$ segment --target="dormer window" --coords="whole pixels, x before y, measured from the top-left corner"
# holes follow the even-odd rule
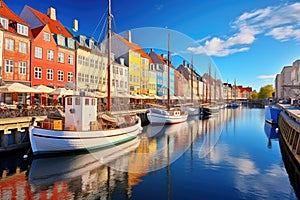
[[[3,27],[3,28],[8,29],[8,19],[0,17],[0,22]]]
[[[57,39],[58,45],[63,46],[65,46],[65,37],[61,35],[57,35]]]
[[[28,36],[28,27],[24,25],[18,23],[17,26],[17,32],[22,35]]]
[[[68,44],[68,47],[72,49],[75,49],[75,42],[72,38],[68,38],[67,40]]]

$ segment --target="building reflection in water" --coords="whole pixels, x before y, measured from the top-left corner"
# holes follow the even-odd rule
[[[118,146],[100,151],[93,151],[87,154],[83,154],[68,156],[41,158],[34,159],[30,165],[30,170],[26,172],[26,169],[17,169],[14,174],[4,175],[8,172],[2,169],[2,179],[0,179],[0,199],[22,198],[27,199],[90,199],[90,198],[109,199],[113,196],[121,195],[126,198],[131,198],[133,188],[142,182],[144,177],[150,172],[161,169],[167,171],[167,185],[168,195],[170,198],[171,184],[171,178],[172,174],[170,165],[178,159],[189,149],[191,157],[191,169],[193,164],[193,157],[198,160],[204,158],[204,162],[218,163],[223,162],[233,166],[237,169],[239,178],[235,180],[241,181],[249,175],[254,175],[258,174],[258,170],[249,158],[237,157],[230,155],[228,144],[217,144],[222,134],[237,134],[235,120],[243,117],[241,109],[225,109],[204,120],[199,120],[197,117],[189,118],[187,122],[174,125],[156,126],[149,125],[144,127],[143,132],[138,138]],[[299,187],[299,167],[291,167],[285,162],[286,168],[290,176],[291,182],[295,188]],[[272,132],[276,129],[265,124],[265,133],[270,141],[276,139]],[[236,188],[241,189],[238,182]],[[272,145],[268,143],[268,148]]]

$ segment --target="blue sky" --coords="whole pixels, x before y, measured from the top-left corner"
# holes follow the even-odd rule
[[[183,51],[193,52],[195,56],[194,60],[197,61],[197,56],[205,51],[217,68],[224,82],[234,83],[235,78],[237,85],[250,86],[257,90],[261,87],[268,84],[274,84],[274,76],[281,71],[283,66],[291,65],[293,61],[300,58],[300,5],[297,1],[267,0],[156,0],[149,1],[141,0],[112,0],[112,10],[114,17],[113,28],[115,32],[120,33],[130,29],[139,30],[143,27],[146,31],[151,27],[162,29],[166,27],[188,40],[192,40],[194,45],[184,47]],[[101,30],[96,28],[107,7],[107,0],[87,0],[83,1],[77,0],[6,0],[5,3],[18,15],[24,6],[28,5],[46,14],[48,7],[52,6],[57,9],[57,17],[65,26],[71,26],[74,18],[78,19],[80,31],[89,35],[93,35],[97,39]],[[196,66],[202,69],[206,66]]]

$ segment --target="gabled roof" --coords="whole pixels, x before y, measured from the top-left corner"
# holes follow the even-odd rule
[[[46,25],[42,25],[44,26],[41,26],[37,28],[31,30],[32,34],[34,38],[43,30]]]
[[[7,18],[13,21],[15,21],[22,24],[29,26],[27,22],[14,13],[13,11],[9,9],[7,5],[1,0],[0,1],[1,4],[0,9],[0,16]]]
[[[28,37],[29,37],[33,36],[31,34],[30,28],[28,23],[16,14],[11,10],[9,8],[2,0],[0,0],[0,17],[7,18],[8,20],[8,31],[12,33],[20,35],[14,27],[10,26],[10,24],[16,22],[20,24],[25,25],[28,27]],[[2,24],[1,27],[2,28],[3,28]],[[22,36],[24,36],[23,34]]]
[[[149,61],[149,63],[152,63],[152,60],[150,56],[137,44],[130,42],[123,37],[116,33],[113,33],[113,36],[115,36],[125,44],[129,49],[137,52],[140,53],[142,57],[147,58]]]
[[[49,16],[34,9],[28,6],[26,6],[39,20],[39,21],[45,25],[48,24],[50,31],[54,34],[60,34],[66,37],[71,38],[73,37],[70,33],[58,20],[54,20],[49,17]]]

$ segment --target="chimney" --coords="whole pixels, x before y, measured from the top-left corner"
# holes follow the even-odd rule
[[[49,19],[56,20],[56,9],[52,7],[48,8],[48,12],[47,15],[51,18]]]
[[[186,66],[186,60],[183,60],[183,66]]]
[[[129,29],[127,32],[126,38],[127,37],[128,42],[132,43],[130,42],[132,42],[131,35],[131,31]]]
[[[78,31],[78,21],[79,20],[75,19],[73,21],[73,29],[74,31]]]
[[[124,58],[120,58],[120,63],[123,67],[124,65]]]

